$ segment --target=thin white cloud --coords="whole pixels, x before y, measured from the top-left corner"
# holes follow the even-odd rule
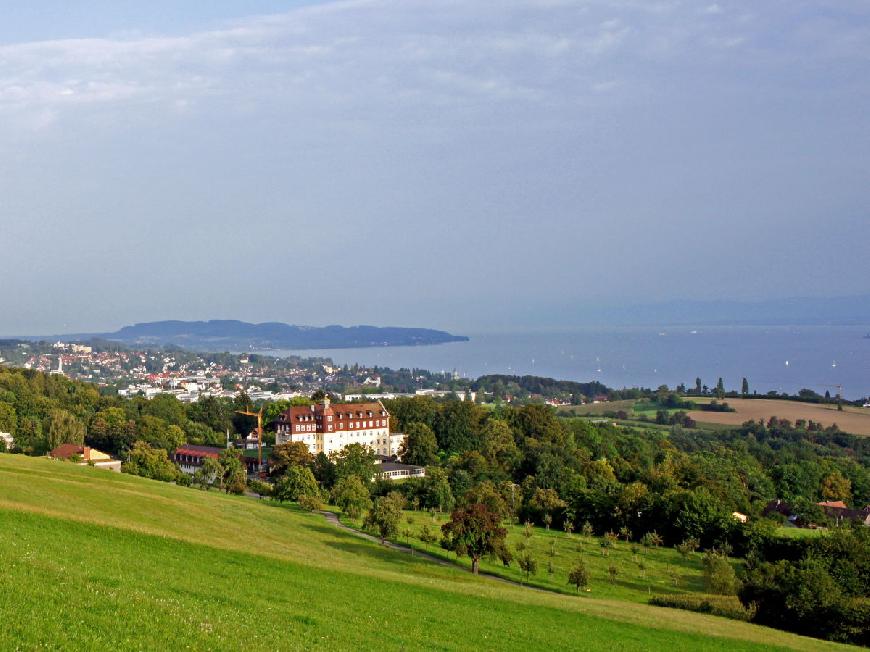
[[[765,16],[758,6],[754,22],[728,12],[719,4],[706,5],[699,14],[692,2],[631,2],[510,0],[497,6],[477,1],[363,0],[304,7],[282,14],[241,20],[213,30],[172,37],[90,38],[16,44],[0,47],[0,112],[24,114],[45,110],[61,117],[65,111],[95,105],[149,104],[170,111],[195,107],[200,98],[216,95],[244,102],[275,101],[317,109],[379,108],[397,102],[432,102],[474,106],[482,101],[573,105],[593,89],[600,89],[602,73],[610,87],[627,90],[644,83],[645,71],[656,64],[669,67],[655,74],[679,75],[681,65],[693,68],[718,51],[750,47],[754,54],[776,48],[764,41],[783,26],[776,23],[781,4]],[[786,36],[806,49],[787,52],[792,62],[819,56],[869,56],[866,27],[829,17],[823,21],[797,7]],[[772,62],[782,53],[772,52]]]

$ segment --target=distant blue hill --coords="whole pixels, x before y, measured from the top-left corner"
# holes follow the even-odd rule
[[[27,339],[73,339],[82,341],[96,339],[108,340],[125,344],[158,346],[171,345],[194,350],[307,349],[325,349],[393,346],[417,346],[469,340],[464,336],[458,336],[442,331],[422,328],[378,327],[365,325],[346,327],[335,325],[323,327],[300,326],[274,322],[255,324],[234,320],[188,321],[170,320],[135,324],[111,333],[82,333]]]

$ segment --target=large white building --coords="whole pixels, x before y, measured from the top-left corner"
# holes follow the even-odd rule
[[[332,405],[327,397],[322,403],[305,406],[294,406],[280,415],[277,423],[276,444],[300,441],[306,444],[312,454],[323,453],[327,455],[340,450],[350,444],[357,443],[371,448],[378,455],[397,456],[405,435],[390,432],[390,415],[381,402],[351,403]]]

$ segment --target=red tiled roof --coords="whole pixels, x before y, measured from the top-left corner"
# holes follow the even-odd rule
[[[58,446],[50,452],[50,457],[58,459],[67,459],[75,455],[84,456],[85,451],[85,447],[77,444],[66,443]]]
[[[363,403],[332,404],[327,409],[336,419],[351,418],[355,419],[371,416],[389,416],[389,414],[380,402],[367,402]],[[281,419],[286,422],[301,420],[300,417],[308,417],[312,418],[324,414],[324,405],[319,403],[314,405],[313,411],[311,406],[293,406],[281,414]],[[380,415],[383,410],[384,414]]]
[[[174,455],[187,455],[195,457],[211,457],[217,460],[224,449],[216,447],[186,444],[186,445],[177,448]]]
[[[825,502],[819,502],[818,505],[822,507],[846,509],[847,505],[842,501],[827,501]]]

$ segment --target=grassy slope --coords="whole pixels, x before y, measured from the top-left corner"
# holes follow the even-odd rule
[[[245,499],[218,495],[46,460],[0,455],[0,608],[0,649],[45,647],[75,649],[189,648],[194,649],[275,649],[325,647],[330,649],[422,647],[440,649],[500,649],[558,647],[633,649],[766,649],[775,645],[808,650],[837,646],[713,617],[622,602],[550,594],[514,587],[415,559],[357,539],[325,524],[322,518]]]
[[[585,537],[576,533],[570,535],[555,529],[533,528],[534,534],[528,539],[523,536],[524,527],[517,525],[506,525],[508,546],[516,553],[518,542],[524,542],[530,554],[538,563],[538,572],[527,581],[532,585],[572,594],[576,591],[567,582],[568,573],[578,559],[582,558],[590,574],[590,592],[594,597],[645,603],[654,595],[704,591],[701,553],[695,553],[684,559],[672,548],[644,548],[638,545],[637,557],[631,551],[633,544],[619,540],[605,557],[600,546],[602,537]],[[408,511],[400,526],[400,532],[410,529],[413,537],[417,537],[426,524],[431,532],[440,533],[441,525],[448,521],[448,515]],[[518,582],[526,581],[516,562],[506,569],[499,560],[483,559],[480,566],[484,570]],[[437,545],[426,546],[416,538],[407,539],[403,534],[394,540],[404,544],[412,543],[416,548],[471,568],[467,557],[458,559]],[[614,583],[609,582],[609,568],[613,564],[619,572]],[[362,522],[343,519],[349,525],[360,529]],[[677,575],[677,585],[673,583],[672,572]],[[548,573],[548,562],[552,564],[553,573]],[[645,569],[641,571],[638,563],[644,563]],[[414,520],[411,524],[406,521],[408,517]]]

